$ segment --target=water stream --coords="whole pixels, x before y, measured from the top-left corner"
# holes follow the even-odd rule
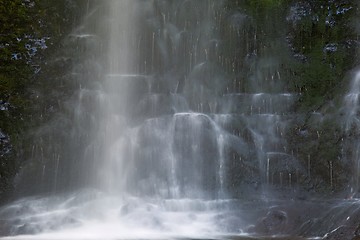
[[[347,140],[344,145],[344,149],[345,155],[348,161],[353,165],[352,182],[352,188],[351,191],[353,196],[358,193],[360,185],[360,160],[359,149],[360,143],[358,135],[358,132],[360,128],[358,116],[359,108],[360,81],[360,72],[356,71],[353,75],[350,85],[350,88],[344,99],[344,126],[346,134],[350,136]]]

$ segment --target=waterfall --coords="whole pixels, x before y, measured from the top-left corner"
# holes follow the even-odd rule
[[[71,131],[68,150],[73,160],[61,161],[61,156],[56,155],[55,175],[49,174],[48,166],[44,162],[40,182],[52,181],[49,187],[54,193],[58,189],[68,188],[74,192],[69,195],[58,194],[47,198],[32,198],[15,203],[1,210],[3,215],[10,215],[10,235],[37,234],[36,238],[46,238],[54,234],[58,238],[78,237],[88,238],[87,232],[91,232],[93,237],[103,238],[105,232],[111,232],[112,237],[140,238],[146,236],[195,236],[203,237],[220,233],[224,231],[239,234],[246,227],[239,216],[227,215],[228,210],[237,212],[238,201],[232,198],[241,194],[242,184],[256,192],[259,185],[264,191],[269,185],[285,181],[291,186],[294,176],[293,157],[286,149],[286,142],[283,136],[287,126],[288,115],[297,96],[284,91],[277,59],[266,55],[258,58],[254,48],[252,55],[241,53],[240,58],[244,57],[248,76],[244,77],[236,65],[242,62],[227,55],[228,47],[224,42],[222,32],[239,37],[245,43],[244,47],[257,44],[255,38],[241,35],[242,28],[251,28],[251,21],[242,14],[234,13],[230,18],[226,15],[223,1],[198,0],[194,1],[156,1],[112,0],[97,3],[85,16],[83,25],[73,31],[67,41],[83,41],[83,52],[72,70],[80,87],[70,105],[74,106],[74,125]],[[13,215],[12,209],[16,209],[21,214]],[[229,29],[223,26],[225,22],[230,25]]]
[[[46,197],[31,197],[20,200],[2,208],[0,215],[6,219],[8,230],[4,235],[15,235],[19,238],[34,238],[38,239],[59,238],[63,239],[138,238],[206,237],[220,233],[229,220],[226,213],[231,205],[237,205],[237,200],[231,199],[230,182],[227,176],[230,149],[243,156],[249,156],[246,141],[223,127],[227,125],[231,114],[220,111],[219,97],[225,94],[227,81],[218,62],[220,23],[223,9],[221,1],[156,1],[113,0],[91,3],[84,19],[84,23],[73,31],[66,40],[68,44],[80,44],[82,50],[74,61],[71,77],[79,84],[79,89],[67,103],[67,110],[72,109],[72,126],[68,129],[69,136],[64,142],[64,154],[54,156],[55,164],[50,160],[46,161],[44,152],[51,152],[52,146],[47,150],[35,151],[34,156],[42,155],[41,170],[33,170],[28,166],[23,171],[22,179],[29,179],[22,185],[29,186],[32,180],[51,194]],[[241,232],[240,221],[228,231]],[[30,171],[41,172],[41,177],[25,175]],[[231,215],[230,219],[241,219]],[[49,140],[49,146],[56,145]],[[57,136],[52,136],[54,142]],[[55,118],[54,125],[58,124]]]
[[[346,94],[344,98],[344,109],[343,126],[347,137],[344,144],[344,158],[348,161],[353,165],[353,169],[351,185],[351,194],[354,195],[359,192],[360,182],[360,155],[359,151],[360,143],[358,135],[360,127],[359,122],[358,115],[360,104],[359,106],[360,86],[360,73],[358,71],[354,73],[351,81],[349,90]]]
[[[295,118],[294,106],[299,97],[289,85],[284,64],[287,58],[277,53],[288,46],[277,37],[262,40],[254,19],[243,10],[229,11],[223,0],[180,0],[176,1],[146,0],[108,0],[104,1],[90,1],[83,22],[64,40],[66,46],[77,46],[71,73],[64,74],[76,87],[72,98],[63,103],[64,111],[47,125],[40,128],[39,135],[48,130],[50,137],[35,144],[32,158],[19,175],[19,186],[35,188],[42,194],[21,199],[0,208],[0,217],[4,222],[4,235],[10,235],[17,239],[126,239],[215,238],[219,236],[240,236],[259,233],[265,235],[302,233],[305,225],[288,228],[290,214],[281,208],[272,195],[278,188],[292,193],[300,179],[310,175],[310,155],[308,170],[304,169],[288,146],[286,136]],[[346,132],[356,123],[357,100],[360,77],[358,73],[351,93],[345,98],[347,113]],[[296,203],[285,203],[285,207],[301,216],[301,211],[294,207]],[[316,213],[312,213],[301,220],[310,224]],[[265,31],[274,31],[270,20]],[[62,141],[56,139],[61,133]],[[269,35],[262,32],[264,39]],[[311,202],[307,208],[314,208]]]
[[[217,195],[221,183],[219,171],[221,158],[219,158],[219,135],[225,134],[210,117],[191,108],[191,96],[186,96],[190,90],[180,90],[181,83],[186,89],[192,82],[180,83],[192,72],[190,68],[202,68],[202,65],[207,65],[207,49],[203,46],[216,37],[209,26],[213,25],[210,19],[215,12],[215,3],[210,1],[169,3],[159,3],[149,7],[148,14],[153,14],[138,27],[134,16],[140,15],[135,11],[145,11],[137,2],[110,1],[109,8],[108,44],[107,61],[102,87],[103,98],[99,104],[100,119],[97,139],[102,139],[103,144],[99,159],[95,160],[97,183],[103,182],[101,189],[123,195],[128,193],[140,197],[179,198],[193,198],[212,199],[222,197]],[[191,61],[191,54],[199,52],[193,63],[188,65],[189,69],[182,69],[184,76],[161,76],[176,68],[183,68],[185,63]],[[168,8],[174,7],[175,12],[164,13],[161,4],[170,5]],[[188,35],[186,40],[177,39],[182,35]],[[176,23],[171,19],[176,13],[178,18]],[[151,45],[151,51],[143,48],[147,44]],[[199,9],[207,9],[208,13],[201,13]],[[192,12],[184,12],[190,7]],[[136,60],[138,53],[143,55]],[[208,103],[199,101],[199,105]],[[123,15],[119,9],[126,11]],[[201,81],[206,79],[199,75]],[[157,15],[156,10],[162,12]],[[169,86],[160,86],[165,83]]]

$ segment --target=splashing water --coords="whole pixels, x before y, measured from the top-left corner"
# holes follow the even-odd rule
[[[133,197],[122,197],[106,195],[96,191],[87,190],[66,196],[62,196],[43,198],[28,198],[14,203],[2,209],[0,215],[9,217],[8,223],[18,232],[10,232],[9,235],[16,234],[20,236],[10,238],[12,239],[79,239],[163,239],[193,236],[197,238],[205,238],[221,234],[220,228],[222,224],[227,225],[225,216],[229,215],[229,205],[236,204],[226,200],[212,201],[206,201],[198,199],[145,199]]]

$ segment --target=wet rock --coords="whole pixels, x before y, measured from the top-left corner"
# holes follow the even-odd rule
[[[55,228],[59,226],[57,225],[66,226],[77,226],[81,225],[81,222],[78,220],[72,217],[65,217],[61,222],[61,224],[55,224]]]
[[[261,234],[272,235],[281,234],[285,231],[288,221],[287,213],[283,211],[279,210],[270,210],[265,217],[261,218],[257,223],[257,224],[250,229],[249,230],[257,234]]]
[[[0,236],[6,236],[10,235],[10,226],[8,222],[4,220],[0,220]]]
[[[27,223],[22,225],[16,229],[14,235],[24,235],[35,234],[39,232],[40,231],[36,228],[37,227],[31,224]]]
[[[0,131],[0,156],[3,156],[11,152],[12,148],[11,143],[10,145],[10,140],[9,136],[5,134],[6,133]]]
[[[354,236],[353,228],[351,227],[345,226],[341,226],[337,228],[329,233],[325,235],[323,239],[326,240],[352,240]]]
[[[241,231],[241,227],[242,219],[235,215],[226,216],[228,215],[224,215],[226,214],[218,216],[217,222],[218,221],[221,228],[226,229],[227,232],[231,232],[234,233],[239,232]]]
[[[124,216],[129,214],[135,210],[138,206],[137,204],[133,203],[127,203],[121,207],[119,214],[120,216]]]
[[[290,8],[290,12],[288,16],[287,15],[287,20],[295,25],[303,19],[303,18],[308,16],[312,14],[312,10],[311,5],[307,2],[303,1],[305,2],[299,2]]]
[[[338,44],[334,43],[328,43],[330,44],[326,44],[323,50],[324,53],[329,53],[336,52],[338,49]]]
[[[296,53],[292,56],[297,60],[304,63],[307,62],[307,57],[305,55],[298,53]]]
[[[0,139],[2,140],[7,138],[5,134],[4,133],[0,131]]]
[[[8,102],[1,100],[0,101],[0,111],[5,111],[9,110],[10,104]]]
[[[355,231],[354,235],[355,233],[355,236],[360,237],[360,224]]]

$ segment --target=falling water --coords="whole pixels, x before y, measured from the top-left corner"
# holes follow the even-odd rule
[[[81,86],[74,101],[74,127],[71,134],[75,140],[72,144],[80,148],[74,149],[72,145],[68,150],[79,157],[60,166],[59,155],[55,157],[54,175],[47,176],[44,162],[44,174],[38,182],[51,181],[49,188],[55,190],[62,185],[70,185],[74,193],[65,195],[60,193],[51,197],[36,197],[21,200],[2,209],[1,215],[6,216],[9,230],[5,235],[22,235],[26,238],[47,239],[51,238],[72,239],[135,238],[204,237],[221,233],[222,225],[226,226],[228,209],[237,202],[228,198],[226,173],[227,156],[225,149],[229,144],[237,148],[240,153],[246,152],[247,143],[239,136],[234,136],[219,125],[219,113],[208,112],[209,106],[217,107],[215,92],[225,79],[212,68],[217,65],[209,60],[216,57],[218,40],[216,27],[222,5],[221,1],[184,1],[172,2],[160,1],[148,2],[128,0],[120,1],[100,1],[86,14],[84,25],[74,30],[68,41],[84,41],[85,53],[81,61],[75,63],[73,72]],[[241,220],[229,232],[241,233]],[[85,190],[76,190],[71,185],[80,186]],[[26,234],[37,234],[32,237]]]
[[[345,143],[345,156],[347,159],[354,167],[353,167],[351,192],[353,195],[359,192],[360,184],[360,154],[359,156],[360,141],[359,136],[360,124],[358,116],[359,111],[360,81],[360,72],[358,71],[354,73],[350,86],[350,91],[345,95],[344,102],[344,124],[345,132],[348,137]]]

